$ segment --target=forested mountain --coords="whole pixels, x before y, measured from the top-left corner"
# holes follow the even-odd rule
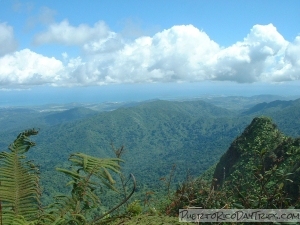
[[[269,103],[261,103],[243,112],[242,115],[252,116],[251,117],[263,115],[271,117],[275,123],[279,126],[280,130],[288,135],[295,137],[300,136],[300,119],[299,121],[300,115],[300,99],[296,99],[296,100],[285,101],[281,101],[277,100]]]
[[[59,124],[67,122],[74,121],[91,116],[97,113],[98,112],[87,108],[81,107],[77,107],[75,108],[69,109],[64,111],[50,114],[45,116],[44,119],[46,123],[50,125]]]
[[[244,96],[219,96],[221,97],[215,96],[204,96],[198,99],[198,100],[202,100],[210,103],[222,108],[224,108],[235,111],[242,112],[246,111],[260,103],[267,103],[280,100],[281,101],[287,101],[294,100],[300,97],[300,96],[287,96],[267,95],[257,95],[248,97]]]
[[[262,117],[258,118],[255,118],[252,122],[237,139],[235,139],[227,151],[221,158],[217,165],[213,176],[216,180],[215,185],[217,186],[222,184],[225,180],[232,179],[237,174],[243,174],[243,179],[248,181],[249,183],[257,181],[251,179],[250,177],[254,172],[251,167],[253,165],[262,163],[263,167],[258,172],[265,172],[271,169],[276,165],[276,169],[280,169],[286,174],[290,173],[289,177],[298,178],[294,180],[292,185],[294,190],[293,194],[296,194],[295,199],[299,198],[299,187],[300,183],[298,177],[299,170],[300,146],[300,138],[293,139],[285,135],[279,131],[274,123],[268,117]],[[291,182],[287,182],[287,180],[283,180],[284,183],[287,189],[291,189]]]
[[[67,159],[69,154],[75,152],[82,152],[100,157],[113,157],[113,152],[110,146],[112,142],[115,147],[125,145],[125,172],[133,172],[139,182],[139,188],[157,188],[161,177],[168,175],[173,165],[176,164],[176,181],[183,179],[188,171],[194,175],[200,174],[216,162],[231,141],[247,125],[247,118],[237,119],[234,113],[202,101],[179,102],[156,101],[138,105],[137,107],[121,108],[111,112],[103,112],[79,121],[54,125],[42,130],[36,140],[38,144],[35,151],[31,151],[32,157],[41,165],[41,170],[46,177],[51,175],[52,168],[62,164]]]
[[[137,179],[136,199],[143,199],[143,194],[153,192],[165,198],[164,207],[160,206],[163,211],[170,215],[177,214],[179,208],[190,206],[209,208],[277,208],[294,206],[299,207],[299,181],[300,139],[289,136],[299,134],[299,114],[300,100],[288,101],[276,101],[257,105],[242,113],[218,107],[204,101],[166,101],[156,100],[120,108],[107,112],[99,112],[86,108],[78,107],[61,111],[40,112],[21,108],[1,111],[2,123],[12,125],[0,132],[2,144],[10,142],[11,136],[16,135],[14,130],[31,122],[42,125],[40,130],[30,130],[23,133],[24,139],[19,135],[11,146],[12,154],[1,153],[3,170],[8,171],[6,167],[14,168],[9,162],[12,157],[18,158],[13,151],[20,151],[16,144],[28,144],[34,147],[34,142],[27,141],[26,136],[39,133],[36,137],[32,137],[37,144],[27,155],[29,160],[33,159],[39,166],[39,171],[31,161],[25,162],[27,170],[35,170],[41,177],[43,203],[48,204],[54,201],[49,197],[66,192],[66,175],[54,171],[58,166],[66,174],[74,178],[74,182],[82,182],[76,178],[79,174],[79,170],[69,170],[72,166],[67,158],[80,162],[82,169],[88,169],[87,164],[97,159],[116,157],[114,150],[125,145],[125,153],[122,158],[127,162],[122,167],[123,174],[133,173]],[[98,187],[98,191],[105,206],[110,206],[108,202],[115,203],[119,197]],[[189,176],[198,177],[209,168],[212,172],[210,180],[192,179]],[[162,182],[173,184],[180,183],[172,196]],[[277,122],[279,128],[267,117],[255,117],[258,115],[272,116]],[[119,165],[116,160],[113,165],[119,171]],[[288,136],[284,134],[280,130],[287,130]],[[116,159],[107,159],[110,164]],[[127,206],[127,210],[138,210]],[[20,118],[24,113],[25,122]],[[16,120],[9,115],[17,116]],[[30,220],[34,217],[30,216],[26,220]],[[22,180],[24,175],[17,177]],[[78,187],[73,185],[73,191]],[[91,220],[92,216],[85,218]],[[18,138],[22,139],[19,143]]]
[[[218,161],[220,157],[230,145],[232,141],[239,135],[255,116],[263,115],[270,116],[282,131],[291,136],[296,136],[300,134],[299,120],[295,119],[300,117],[300,101],[277,101],[258,105],[241,113],[237,110],[229,110],[201,100],[189,101],[165,101],[158,100],[141,103],[125,104],[116,110],[103,112],[95,111],[88,108],[78,107],[62,111],[42,111],[23,109],[12,111],[2,110],[0,123],[4,128],[0,134],[0,144],[2,148],[7,148],[7,143],[11,143],[19,132],[28,128],[40,128],[39,135],[34,139],[37,144],[34,150],[29,152],[28,156],[40,165],[40,169],[42,173],[42,182],[46,195],[53,195],[64,190],[63,176],[53,173],[55,167],[65,165],[70,153],[81,152],[100,157],[115,157],[110,144],[112,144],[117,148],[124,145],[125,149],[124,159],[125,159],[124,169],[125,175],[133,171],[138,181],[138,190],[158,190],[161,186],[160,178],[168,176],[173,166],[176,165],[175,178],[173,184],[183,180],[187,174],[198,176]],[[50,179],[55,175],[57,179]]]
[[[286,107],[288,107],[292,105],[293,101],[283,101],[278,100],[268,103],[265,102],[261,103],[258,104],[243,112],[242,114],[246,115],[258,113],[262,113],[260,112],[271,110],[273,107],[273,110],[280,110]]]
[[[238,193],[232,197],[241,205],[245,208],[283,208],[295,204],[299,207],[299,189],[300,181],[299,177],[300,165],[300,138],[292,138],[285,135],[279,131],[274,123],[269,118],[263,117],[255,118],[252,122],[238,138],[234,140],[229,148],[219,161],[214,172],[215,183],[214,184],[216,188],[226,184],[229,188],[236,189]]]
[[[299,197],[300,183],[299,175],[300,171],[300,137],[296,138],[289,137],[280,131],[270,118],[266,117],[256,117],[252,121],[246,128],[241,135],[234,139],[230,146],[220,159],[216,166],[204,173],[204,175],[196,179],[187,180],[176,190],[171,203],[167,208],[167,212],[171,215],[176,215],[179,209],[190,207],[200,207],[206,209],[275,209],[281,209],[294,208],[299,209],[300,205]]]

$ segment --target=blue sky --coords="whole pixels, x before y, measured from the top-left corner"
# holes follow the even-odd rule
[[[33,102],[45,103],[54,102],[144,100],[150,98],[190,96],[196,97],[203,94],[244,95],[268,94],[291,95],[299,95],[300,63],[300,2],[296,0],[283,1],[275,0],[253,1],[233,0],[229,1],[193,0],[133,1],[135,0],[118,1],[114,0],[90,1],[75,0],[69,1],[26,1],[0,0],[0,97],[0,102],[13,103],[17,97],[25,102]]]

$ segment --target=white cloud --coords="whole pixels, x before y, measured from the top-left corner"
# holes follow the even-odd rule
[[[121,83],[124,82],[128,83],[143,82],[161,82],[196,81],[208,79],[209,75],[205,73],[202,67],[211,56],[219,51],[219,46],[208,37],[205,33],[200,31],[191,25],[185,26],[175,26],[169,29],[156,34],[152,37],[143,37],[137,38],[134,42],[125,44],[122,49],[118,48],[115,52],[108,54],[102,54],[94,55],[90,61],[79,64],[76,70],[72,70],[72,77],[79,82],[85,84]]]
[[[62,56],[65,61],[68,57],[68,54],[65,52],[64,53],[63,51]]]
[[[53,58],[49,58],[38,54],[33,52],[28,49],[23,49],[25,50],[18,51],[12,54],[6,55],[0,59],[0,86],[24,86],[24,87],[33,85],[48,84],[46,83],[55,84],[64,78],[60,76],[60,71],[64,68],[61,62]]]
[[[38,45],[52,43],[56,43],[66,45],[82,45],[88,42],[108,37],[110,33],[109,29],[103,21],[100,21],[95,24],[94,23],[94,27],[90,27],[85,24],[81,24],[77,27],[71,26],[67,20],[65,20],[60,23],[55,23],[50,25],[47,31],[39,34],[34,38],[34,43]]]
[[[120,49],[124,47],[124,41],[116,34],[111,32],[106,38],[102,38],[94,41],[89,42],[83,45],[82,48],[86,55],[87,54],[92,54],[90,55],[97,54],[103,54],[108,53],[115,52]]]
[[[294,43],[290,43],[287,47],[286,52],[286,60],[293,66],[300,66],[300,36],[297,36],[295,39]]]
[[[238,42],[230,47],[223,49],[215,55],[210,61],[210,67],[214,69],[213,74],[215,80],[228,80],[242,83],[260,81],[269,81],[266,79],[272,79],[269,72],[270,72],[268,68],[276,66],[277,62],[276,58],[283,58],[282,54],[288,43],[284,39],[277,31],[275,27],[271,24],[263,26],[261,25],[255,25],[247,36],[242,42]]]
[[[93,27],[83,24],[76,27],[71,26],[67,20],[50,25],[47,31],[36,36],[35,43],[40,44],[54,43],[65,45],[77,45],[85,54],[74,58],[69,57],[67,52],[62,53],[63,62],[34,53],[27,49],[0,58],[0,79],[0,85],[6,83],[27,85],[32,84],[48,84],[60,86],[93,85],[99,85],[113,83],[179,82],[195,82],[207,80],[232,81],[240,83],[267,82],[279,82],[293,80],[299,80],[300,64],[300,36],[292,43],[287,42],[272,24],[266,25],[255,25],[244,39],[226,48],[221,47],[204,32],[191,25],[183,25],[175,26],[157,33],[151,37],[143,36],[131,41],[123,39],[120,34],[110,31],[103,21],[98,22]]]
[[[46,32],[43,32],[35,36],[34,40],[34,44],[39,45],[53,43],[58,44],[69,45],[67,46],[74,45],[79,46],[85,54],[98,54],[112,52],[117,50],[123,47],[124,43],[120,36],[114,32],[110,31],[106,24],[102,20],[95,23],[93,27],[90,27],[86,24],[81,24],[77,27],[71,26],[67,20],[64,20],[63,22],[51,24]]]
[[[17,44],[14,38],[13,29],[10,25],[9,27],[6,23],[0,23],[0,57],[8,53],[12,52],[17,49]]]
[[[226,48],[221,48],[218,44],[211,40],[207,34],[191,25],[181,26],[176,26],[158,33],[151,37],[142,37],[138,38],[133,42],[124,44],[124,46],[109,54],[99,54],[94,56],[88,61],[78,65],[77,69],[73,70],[72,77],[80,83],[87,85],[89,82],[102,84],[114,82],[119,83],[125,82],[129,83],[142,82],[192,82],[206,80],[224,80],[233,81],[241,83],[249,83],[259,81],[273,82],[279,80],[275,70],[284,58],[288,43],[276,29],[272,24],[268,25],[255,25],[244,39],[244,40]],[[291,80],[290,76],[284,75],[282,79]],[[105,41],[102,47],[105,48]],[[299,56],[293,53],[294,57]],[[287,66],[284,62],[282,66]],[[288,48],[292,48],[290,44]]]
[[[293,43],[289,43],[284,53],[284,57],[282,57],[280,62],[278,63],[277,67],[273,66],[272,73],[270,73],[270,77],[272,75],[274,79],[273,80],[278,82],[292,80],[300,80],[300,54],[299,56],[300,48],[300,36],[297,36],[294,41]]]

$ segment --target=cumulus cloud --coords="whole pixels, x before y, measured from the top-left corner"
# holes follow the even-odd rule
[[[12,54],[8,54],[1,58],[0,59],[0,86],[27,86],[45,84],[49,83],[52,84],[59,82],[63,78],[60,73],[61,70],[63,70],[63,66],[61,62],[53,58],[49,58],[33,52],[28,49],[26,49],[19,51],[15,52]]]
[[[15,39],[14,40],[13,28],[5,23],[0,23],[0,56],[1,56],[14,51],[17,47],[17,43]]]
[[[242,83],[260,81],[265,80],[269,74],[268,67],[276,65],[278,60],[275,58],[281,58],[283,52],[287,45],[287,41],[280,35],[272,24],[263,26],[261,25],[255,25],[244,40],[226,48],[221,50],[210,59],[210,67],[213,68],[212,74],[213,74],[215,80],[228,80]],[[267,64],[271,62],[271,66]]]
[[[204,80],[210,77],[207,75],[201,66],[214,54],[219,51],[219,46],[214,42],[207,35],[191,25],[186,26],[176,26],[170,29],[158,33],[151,37],[141,37],[136,39],[131,43],[118,43],[113,51],[104,51],[104,49],[111,49],[111,43],[104,42],[95,46],[91,45],[94,49],[90,48],[94,55],[87,61],[83,61],[81,58],[74,61],[65,68],[69,78],[69,84],[74,83],[86,85],[91,84],[121,83],[152,82],[168,82],[185,81],[189,80],[194,81]],[[101,50],[99,55],[94,53]]]
[[[287,47],[286,52],[286,60],[293,66],[300,66],[300,55],[299,57],[300,49],[300,36],[299,36],[297,37],[296,37],[294,42],[289,44]]]
[[[102,54],[94,55],[92,59],[86,62],[79,63],[75,70],[72,71],[71,77],[79,83],[88,84],[89,82],[94,83],[120,83],[124,82],[128,83],[143,82],[193,82],[206,80],[233,81],[241,83],[249,83],[262,81],[269,82],[296,79],[298,78],[286,74],[291,72],[290,67],[286,67],[288,59],[294,61],[298,58],[297,49],[300,43],[289,44],[272,24],[267,25],[254,25],[249,34],[243,40],[225,48],[220,47],[217,43],[210,39],[208,35],[204,32],[191,25],[187,25],[175,26],[171,28],[155,34],[153,37],[144,36],[136,39],[132,42],[124,44],[122,48],[118,47],[112,54]],[[278,75],[278,70],[285,70],[284,75]],[[102,48],[105,49],[105,42],[103,42]]]
[[[131,41],[123,39],[121,35],[110,30],[101,20],[92,27],[85,24],[72,27],[66,19],[60,23],[51,24],[45,32],[36,35],[34,42],[38,44],[47,44],[52,43],[64,45],[76,45],[84,54],[74,58],[69,57],[67,52],[62,53],[63,62],[34,53],[27,49],[0,58],[0,77],[2,86],[6,83],[25,84],[49,84],[62,86],[91,85],[100,85],[112,83],[180,82],[197,82],[207,80],[232,81],[240,83],[267,82],[280,82],[300,79],[300,55],[300,35],[291,43],[287,42],[273,24],[263,25],[254,25],[250,31],[243,40],[239,41],[228,47],[222,47],[211,39],[206,33],[191,25],[180,25],[169,28],[150,36],[142,36]]]
[[[269,76],[272,76],[274,81],[278,81],[278,82],[290,80],[290,81],[295,80],[299,80],[300,78],[300,54],[299,56],[300,49],[300,36],[297,36],[294,41],[294,42],[288,44],[286,49],[285,50],[284,55],[278,63],[278,64],[273,67],[271,72]]]

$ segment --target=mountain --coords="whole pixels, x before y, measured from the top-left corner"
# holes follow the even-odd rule
[[[220,96],[222,97],[214,96],[208,96],[199,98],[199,100],[203,100],[220,107],[235,111],[243,112],[248,110],[256,105],[261,103],[265,104],[274,101],[279,101],[277,100],[284,101],[294,100],[300,97],[298,96],[288,96],[266,95],[256,95],[248,97],[244,96]]]
[[[167,215],[178,215],[178,210],[186,207],[190,207],[208,209],[284,209],[293,208],[298,209],[300,206],[300,138],[294,138],[287,136],[280,131],[270,118],[266,117],[255,117],[252,121],[237,138],[234,139],[227,150],[222,156],[217,164],[213,166],[199,177],[195,179],[185,179],[182,184],[178,186],[171,199],[171,203],[166,208]]]
[[[300,100],[291,101],[293,100],[287,101],[276,100],[268,103],[266,102],[260,103],[243,112],[242,114],[247,115],[252,114],[265,112],[270,111],[280,110],[293,105],[298,101]]]
[[[283,101],[278,100],[267,103],[261,103],[256,105],[248,110],[244,111],[240,116],[252,116],[250,117],[260,116],[264,115],[272,118],[274,122],[278,125],[281,130],[288,135],[295,137],[300,136],[300,120],[297,118],[300,118],[300,99],[295,99],[297,100]]]
[[[77,120],[85,118],[96,114],[98,112],[87,108],[82,107],[78,107],[67,110],[65,110],[61,112],[55,112],[45,116],[44,119],[46,123],[51,125],[63,123]]]
[[[44,127],[36,138],[37,145],[34,151],[29,152],[28,156],[39,163],[43,178],[53,177],[53,171],[55,167],[64,165],[71,153],[81,152],[100,157],[115,157],[111,147],[111,142],[116,147],[125,146],[124,158],[126,162],[124,168],[124,173],[134,173],[139,183],[139,189],[146,187],[157,189],[160,185],[160,178],[168,175],[174,164],[176,164],[175,184],[183,179],[187,173],[197,176],[219,160],[219,155],[223,154],[231,140],[235,138],[248,122],[249,118],[235,118],[236,114],[230,111],[202,101],[173,102],[169,101],[151,101],[132,107],[121,108],[108,112],[102,112],[74,121],[56,124],[52,126]],[[55,114],[57,118],[65,118],[65,113],[71,113],[67,111],[63,114]],[[49,183],[44,185],[45,191],[49,193],[46,186],[54,186]],[[59,178],[55,181],[50,182],[65,183],[58,181],[64,178]],[[62,190],[58,183],[56,190]]]
[[[268,117],[260,117],[254,118],[251,123],[238,138],[235,139],[226,152],[221,158],[217,165],[213,176],[215,179],[214,187],[218,188],[225,185],[237,191],[236,201],[238,201],[245,207],[255,206],[256,203],[260,206],[269,207],[281,207],[277,205],[280,201],[284,206],[288,202],[296,204],[299,197],[300,173],[300,138],[292,138],[285,135],[278,130],[276,125]],[[254,204],[249,201],[254,199],[254,195],[260,200]],[[287,198],[286,202],[282,202],[283,198]],[[256,194],[254,190],[259,190]]]
[[[51,111],[42,111],[38,110],[34,107],[32,108],[10,107],[0,108],[0,125],[1,129],[0,136],[0,148],[7,148],[7,140],[13,141],[17,133],[28,129],[33,128],[44,130],[53,125],[58,124],[66,123],[79,120],[93,115],[99,112],[86,108],[82,107],[72,108],[67,110]]]
[[[270,119],[262,117],[260,118],[254,118],[250,125],[246,128],[242,134],[233,141],[229,148],[226,152],[221,158],[216,167],[213,177],[217,179],[216,181],[216,185],[220,185],[235,171],[243,168],[244,172],[244,162],[247,162],[252,159],[253,155],[258,151],[266,148],[268,152],[272,151],[281,143],[284,136],[276,129],[276,125],[272,123]]]
[[[2,131],[16,130],[16,129],[20,128],[20,124],[24,124],[25,129],[32,126],[29,121],[31,121],[35,118],[36,118],[39,113],[37,111],[27,108],[23,108],[19,107],[13,108],[7,107],[5,108],[0,108],[0,126]]]
[[[100,157],[115,157],[111,145],[118,149],[121,145],[125,145],[125,153],[123,157],[125,161],[123,165],[125,174],[134,173],[138,181],[138,190],[160,190],[163,183],[159,180],[168,177],[173,167],[176,167],[173,185],[185,179],[187,175],[198,176],[217,162],[236,137],[241,134],[254,117],[258,115],[269,115],[283,132],[290,136],[297,136],[300,132],[299,119],[300,101],[283,101],[279,104],[274,104],[276,109],[270,107],[254,113],[242,114],[236,110],[232,111],[201,100],[185,101],[170,101],[154,100],[145,102],[129,104],[124,104],[115,110],[99,112],[85,107],[78,107],[57,111],[54,106],[48,107],[46,111],[34,109],[27,111],[21,111],[9,118],[9,111],[5,112],[7,117],[3,124],[8,123],[14,124],[8,131],[5,127],[0,134],[0,147],[5,148],[11,143],[19,132],[32,127],[40,128],[39,136],[33,138],[37,145],[28,155],[29,159],[34,159],[40,166],[45,194],[49,196],[64,190],[64,177],[54,172],[55,167],[63,167],[68,165],[67,160],[70,154],[77,152],[81,152]],[[68,108],[63,106],[59,109]]]

